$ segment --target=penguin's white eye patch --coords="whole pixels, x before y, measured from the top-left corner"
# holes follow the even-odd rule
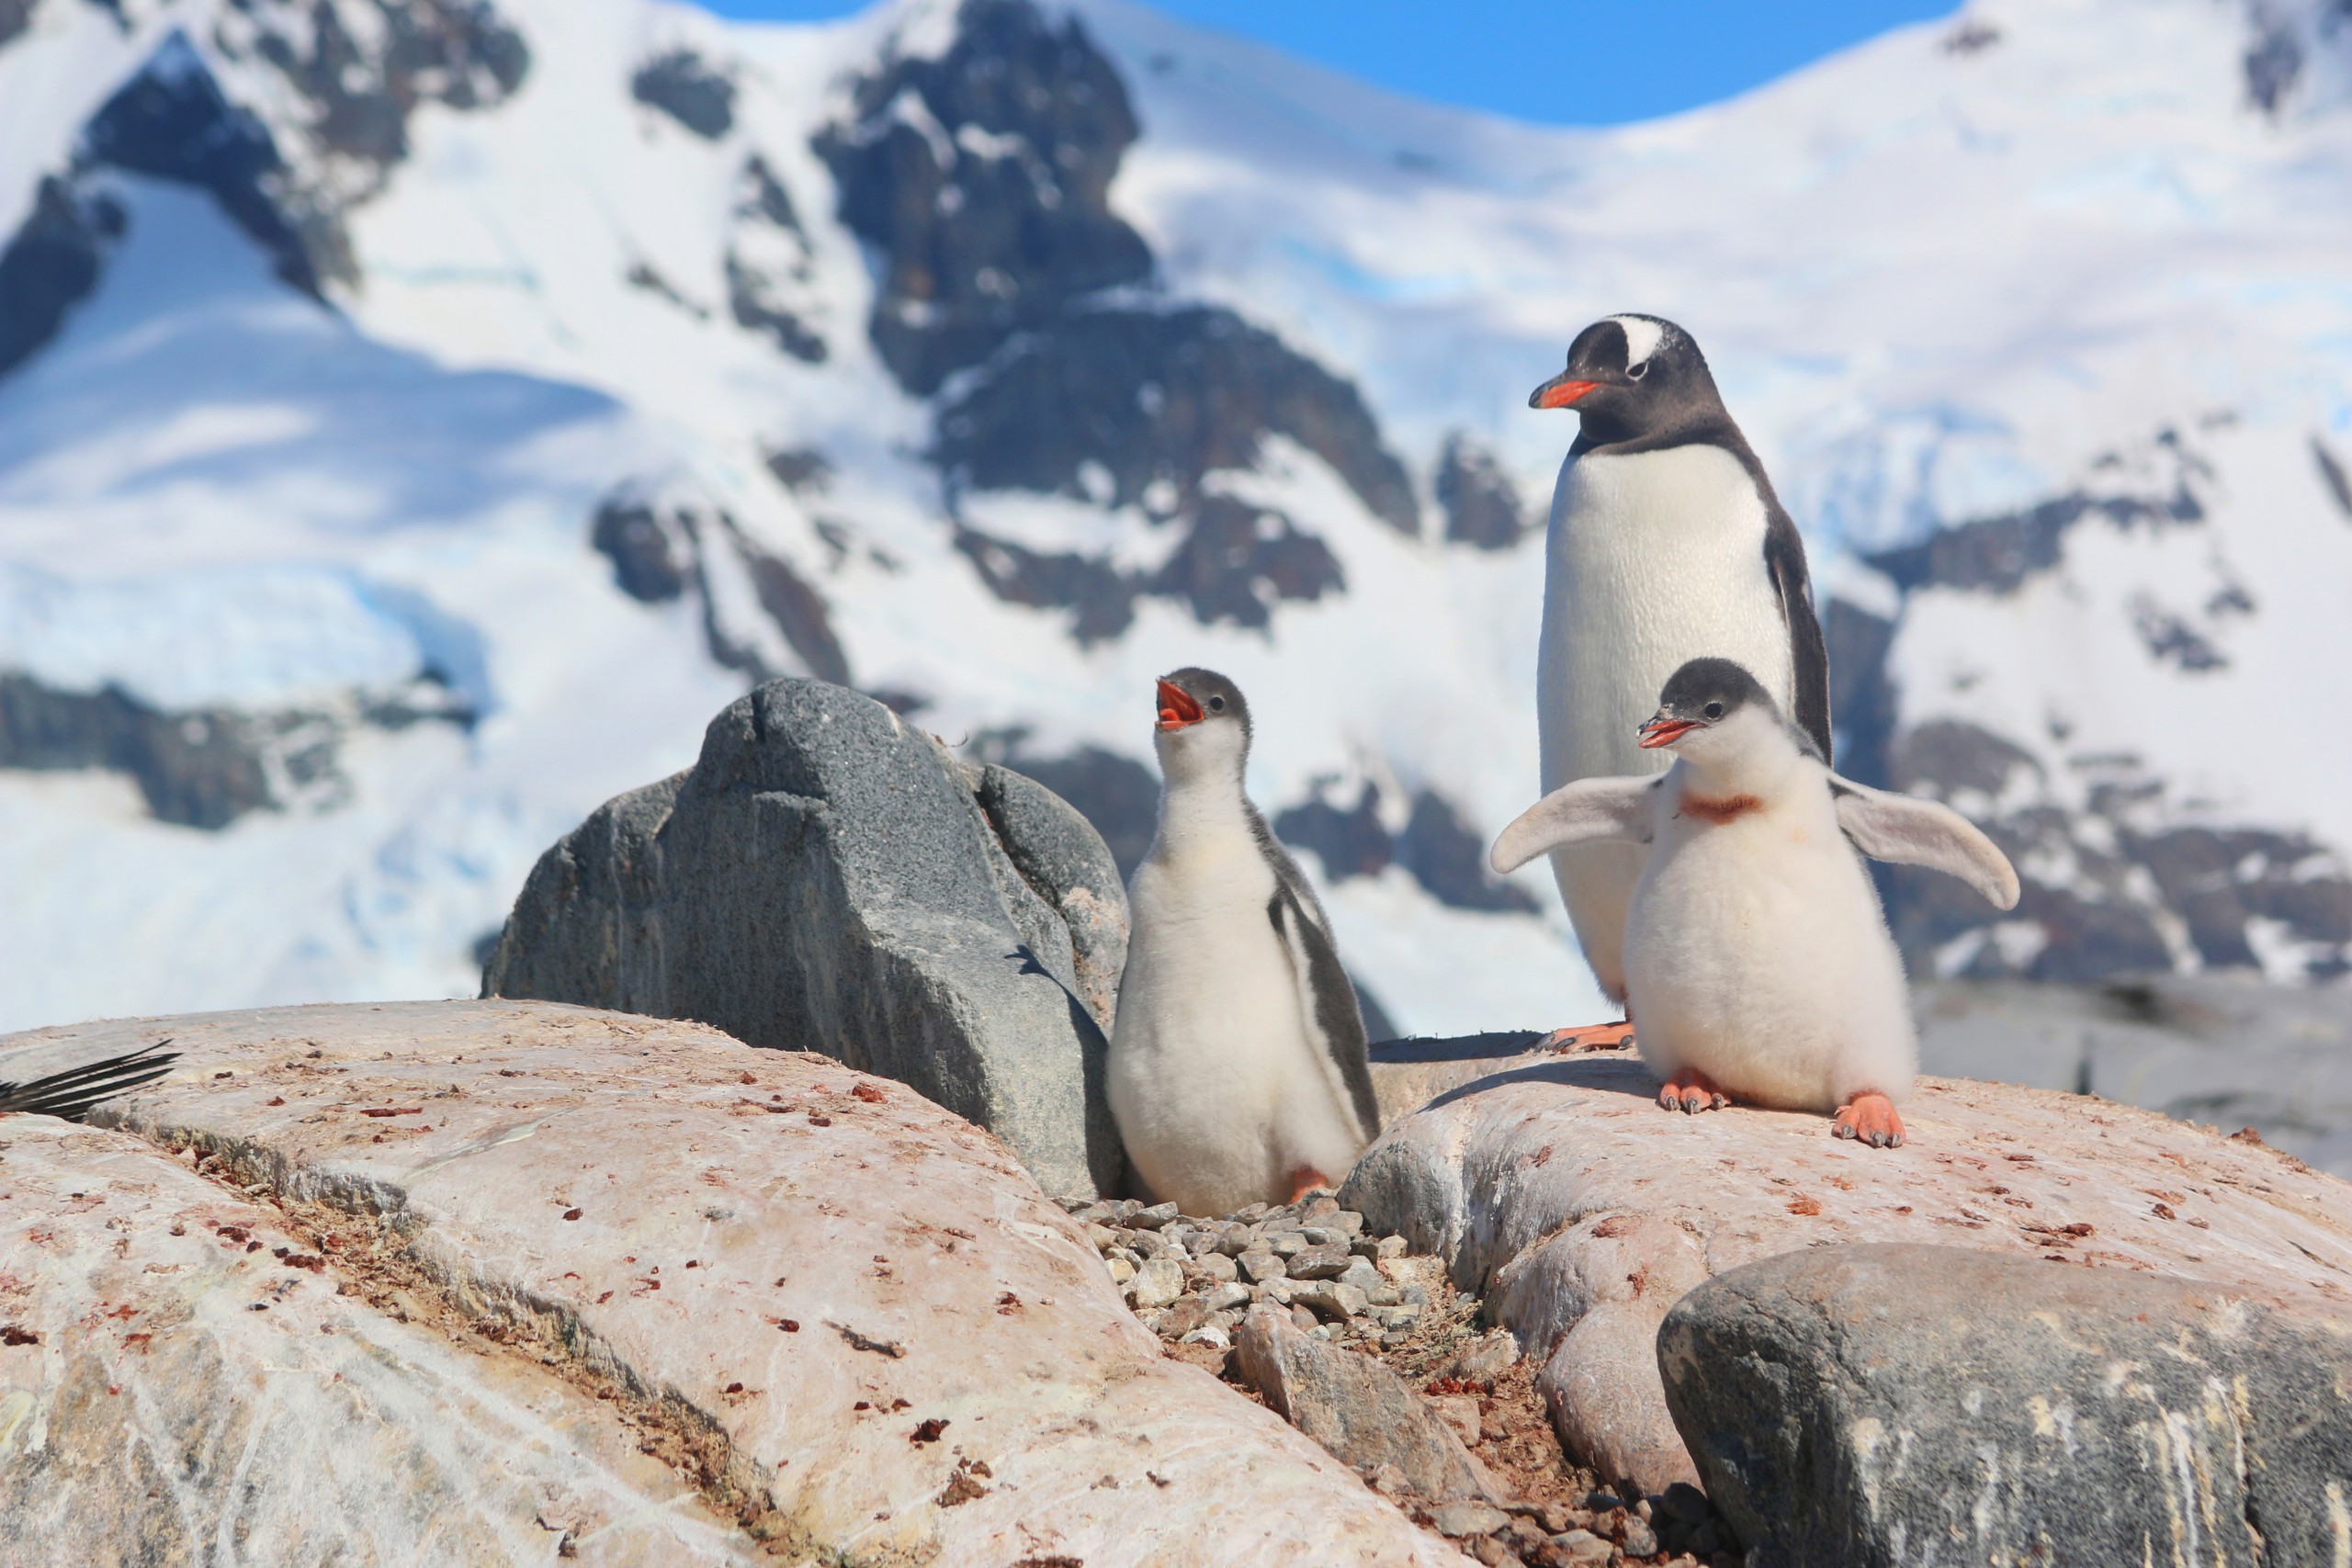
[[[1663,328],[1658,321],[1636,316],[1620,316],[1611,318],[1623,332],[1626,344],[1626,361],[1629,374],[1640,374],[1634,367],[1644,365],[1653,357],[1663,340]]]

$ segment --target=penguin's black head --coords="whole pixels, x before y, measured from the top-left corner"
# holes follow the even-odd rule
[[[1694,429],[1725,414],[1704,357],[1690,335],[1672,322],[1648,315],[1628,314],[1609,317],[1584,329],[1570,345],[1566,370],[1539,386],[1529,397],[1531,409],[1574,408],[1581,417],[1584,447],[1600,446]]]
[[[1748,670],[1732,660],[1703,656],[1686,662],[1671,675],[1662,689],[1657,712],[1638,728],[1639,745],[1645,750],[1673,745],[1694,731],[1711,729],[1743,713],[1757,712],[1780,724],[1778,705]]]
[[[1180,753],[1201,765],[1228,764],[1237,771],[1247,756],[1251,732],[1248,705],[1237,684],[1217,671],[1189,666],[1159,678],[1157,686],[1157,718],[1155,741],[1164,761]]]

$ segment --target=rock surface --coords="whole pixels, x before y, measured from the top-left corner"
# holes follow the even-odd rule
[[[1298,1428],[1357,1470],[1394,1464],[1412,1489],[1432,1499],[1498,1498],[1501,1491],[1435,1409],[1374,1359],[1312,1337],[1278,1309],[1259,1306],[1248,1314],[1235,1337],[1234,1348],[1241,1376]]]
[[[1481,1059],[1424,1042],[1415,1061],[1374,1064],[1384,1100],[1433,1094],[1367,1151],[1340,1196],[1368,1224],[1445,1258],[1456,1283],[1488,1294],[1488,1308],[1544,1365],[1538,1377],[1565,1443],[1606,1475],[1628,1477],[1649,1494],[1698,1477],[1668,1410],[1651,1348],[1667,1308],[1708,1278],[1773,1255],[1839,1242],[1947,1243],[2023,1258],[2056,1257],[2075,1268],[2202,1280],[2352,1316],[2352,1188],[2268,1147],[2094,1098],[1963,1080],[1924,1079],[1904,1111],[1911,1139],[1899,1150],[1873,1150],[1829,1136],[1826,1118],[1738,1108],[1690,1118],[1659,1111],[1649,1074],[1627,1051]]]
[[[1101,1085],[1107,1026],[1125,950],[1125,898],[1108,851],[1080,818],[1041,787],[994,766],[968,776],[940,745],[870,698],[819,681],[780,680],[763,685],[717,716],[694,769],[612,800],[540,858],[484,971],[484,995],[550,999],[710,1023],[756,1046],[821,1050],[860,1069],[897,1079],[1004,1139],[1049,1191],[1080,1196],[1117,1190],[1125,1160]]]
[[[172,1034],[183,1058],[170,1078],[106,1108],[112,1132],[25,1117],[3,1121],[0,1389],[0,1557],[55,1564],[119,1559],[132,1540],[162,1561],[209,1556],[227,1538],[253,1561],[448,1563],[553,1559],[565,1533],[583,1562],[831,1561],[986,1565],[1069,1558],[1093,1567],[1183,1559],[1212,1540],[1218,1562],[1441,1563],[1452,1555],[1281,1419],[1170,1359],[1125,1309],[1085,1235],[990,1138],[895,1085],[806,1054],[753,1050],[704,1027],[539,1003],[465,1002],[298,1009],[73,1026],[0,1039],[0,1076],[27,1076]]]
[[[2150,1275],[2099,1275],[2046,1261],[1968,1248],[1883,1245],[1815,1248],[1741,1267],[1686,1295],[1666,1317],[1657,1349],[1668,1396],[1714,1500],[1750,1548],[1749,1568],[1915,1563],[1939,1548],[1971,1562],[2191,1562],[2227,1564],[2339,1564],[2352,1555],[2352,1320],[2299,1316],[2239,1289]]]

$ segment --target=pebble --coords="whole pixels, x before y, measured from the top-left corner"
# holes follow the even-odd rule
[[[1216,1285],[1203,1295],[1204,1305],[1212,1312],[1238,1310],[1247,1305],[1252,1298],[1250,1288],[1238,1282],[1230,1281]]]
[[[1219,1281],[1231,1281],[1238,1277],[1238,1267],[1232,1258],[1217,1252],[1211,1252],[1204,1256],[1197,1256],[1193,1261],[1193,1268],[1188,1271],[1193,1277]]]
[[[1608,1540],[1586,1529],[1575,1529],[1553,1538],[1553,1542],[1567,1562],[1582,1564],[1604,1563],[1610,1561],[1612,1547]]]
[[[1447,1504],[1434,1510],[1431,1522],[1440,1534],[1453,1538],[1490,1534],[1508,1524],[1509,1517],[1502,1510],[1484,1502],[1464,1501]],[[1603,1560],[1606,1556],[1606,1546],[1603,1542]]]
[[[1114,1283],[1123,1285],[1136,1278],[1136,1267],[1134,1262],[1126,1258],[1114,1255],[1105,1259],[1110,1277]]]
[[[1137,1308],[1163,1306],[1183,1294],[1183,1279],[1181,1264],[1166,1259],[1154,1259],[1140,1266],[1126,1288],[1131,1300]]]
[[[1294,1230],[1269,1230],[1262,1240],[1266,1249],[1279,1257],[1287,1258],[1306,1249],[1309,1244],[1302,1231]]]
[[[1231,1342],[1227,1325],[1210,1324],[1195,1329],[1182,1336],[1182,1343],[1208,1345],[1217,1348],[1230,1348]]]
[[[1367,1304],[1363,1292],[1351,1285],[1336,1280],[1318,1280],[1291,1292],[1293,1306],[1304,1306],[1326,1317],[1337,1319],[1357,1316],[1363,1314]]]
[[[1345,1271],[1352,1259],[1342,1247],[1325,1245],[1306,1247],[1285,1258],[1286,1274],[1293,1279],[1316,1280],[1335,1279]]]
[[[1159,1230],[1179,1217],[1178,1206],[1171,1201],[1138,1210],[1125,1220],[1125,1224],[1133,1229]]]
[[[1627,1523],[1621,1543],[1627,1557],[1646,1557],[1654,1555],[1660,1550],[1660,1544],[1651,1526],[1638,1517],[1630,1517]]]
[[[1242,1253],[1237,1261],[1239,1272],[1253,1283],[1263,1283],[1268,1280],[1286,1277],[1286,1268],[1283,1258],[1268,1251],[1254,1251]]]

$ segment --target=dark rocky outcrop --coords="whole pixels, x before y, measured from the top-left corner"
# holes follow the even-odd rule
[[[1295,519],[1214,492],[1207,475],[1255,466],[1269,438],[1283,437],[1327,461],[1374,516],[1408,534],[1419,532],[1419,500],[1354,386],[1229,310],[1156,299],[1149,247],[1109,205],[1110,182],[1138,130],[1123,82],[1076,18],[1050,21],[1029,0],[965,0],[953,45],[937,58],[891,59],[855,86],[850,117],[820,134],[815,148],[835,175],[841,220],[881,258],[882,278],[868,332],[884,360],[910,393],[942,397],[931,456],[947,475],[956,541],[993,592],[1009,602],[1071,611],[1071,632],[1084,642],[1119,636],[1146,594],[1184,602],[1201,620],[1262,627],[1283,600],[1312,600],[1345,586],[1337,557]],[[1042,553],[992,534],[960,505],[967,491],[1026,491],[1140,512],[1183,535],[1158,570],[1137,571],[1086,549]]]
[[[726,135],[733,127],[736,86],[730,75],[708,64],[692,50],[671,51],[642,63],[631,76],[630,92],[637,100],[666,114],[695,135],[714,141]]]
[[[1377,786],[1365,783],[1353,807],[1337,807],[1320,794],[1276,814],[1272,823],[1278,838],[1317,855],[1327,877],[1335,881],[1377,874],[1392,863],[1401,866],[1442,903],[1458,908],[1533,914],[1540,906],[1524,889],[1496,878],[1486,865],[1486,840],[1462,818],[1455,807],[1438,793],[1424,788],[1414,795],[1405,828],[1392,835],[1383,820]]]
[[[590,523],[590,544],[613,562],[616,586],[642,603],[676,601],[691,589],[702,601],[705,638],[714,660],[763,680],[784,673],[748,629],[729,623],[710,586],[717,570],[742,574],[763,612],[809,674],[844,685],[850,679],[849,665],[822,596],[791,564],[753,539],[729,512],[706,498],[650,491],[630,484],[605,497]]]
[[[285,164],[267,127],[253,113],[230,102],[186,36],[175,32],[150,63],[108,99],[85,129],[79,160],[85,165],[110,167],[203,189],[272,259],[278,275],[291,286],[315,295],[320,291],[322,269],[297,224],[281,204],[286,197]]]
[[[1158,774],[1147,764],[1099,747],[1086,746],[1062,755],[1046,755],[1028,750],[1025,729],[986,732],[974,738],[974,754],[1015,770],[1039,782],[1080,812],[1103,840],[1113,856],[1121,879],[1130,877],[1146,854],[1156,831],[1159,787]]]
[[[1484,550],[1505,550],[1516,546],[1528,528],[1525,511],[1515,487],[1491,453],[1465,433],[1451,434],[1442,453],[1434,482],[1434,496],[1446,515],[1446,539]]]
[[[822,310],[816,288],[815,256],[786,187],[764,161],[755,154],[748,160],[738,178],[732,229],[724,266],[730,314],[739,325],[768,336],[780,350],[809,365],[826,361],[829,345],[809,321]]]
[[[395,730],[426,719],[470,726],[475,716],[463,698],[432,672],[393,694],[355,694],[335,706],[249,712],[225,707],[168,711],[159,709],[111,684],[87,693],[55,689],[20,671],[0,671],[0,769],[40,771],[98,768],[125,773],[136,783],[157,820],[207,829],[224,829],[252,811],[294,807],[330,807],[346,799],[350,785],[338,766],[341,745],[354,728],[363,725]]]
[[[1960,1247],[1867,1245],[1809,1248],[1753,1263],[1699,1286],[1668,1312],[1657,1341],[1668,1403],[1713,1502],[1748,1546],[1750,1566],[1915,1563],[1938,1542],[1973,1561],[2121,1562],[2177,1559],[2224,1564],[2322,1564],[2343,1560],[2345,1477],[2352,1472],[2352,1330],[2342,1320],[2287,1311],[2245,1288],[2074,1267]]]
[[[125,216],[120,207],[102,192],[81,192],[76,186],[52,176],[42,180],[30,215],[0,253],[0,376],[31,356],[56,334],[68,310],[92,292],[99,276],[107,245],[123,233]]]
[[[561,1000],[711,1023],[759,1046],[822,1052],[900,1082],[1004,1137],[1048,1190],[1070,1194],[1114,1190],[1124,1161],[1101,1086],[1109,1010],[1125,950],[1125,899],[1107,850],[1044,788],[995,769],[967,770],[876,701],[825,682],[785,679],[763,685],[717,716],[694,769],[610,801],[546,853],[531,874],[484,973],[483,994]]]
[[[1972,723],[1937,718],[1904,730],[1887,666],[1897,622],[1834,598],[1826,607],[1839,772],[1863,783],[1944,799],[1974,818],[2021,869],[2024,894],[2015,912],[1998,916],[1956,883],[1917,868],[1872,864],[1891,923],[1914,973],[2085,983],[2183,967],[2253,967],[2265,963],[2256,933],[2267,923],[2274,970],[2283,950],[2306,978],[2325,978],[2352,970],[2352,873],[2335,851],[2290,828],[2179,821],[2167,785],[2133,755],[2070,755],[2064,779],[2017,740]],[[2211,467],[2176,431],[2165,429],[2139,454],[2110,454],[2093,466],[2099,483],[2014,513],[1963,523],[1870,558],[1905,595],[1929,590],[2004,596],[2064,566],[2067,541],[2077,528],[2165,529],[2201,525]],[[2228,630],[2256,604],[2222,566],[2199,604],[2167,604],[2143,594],[2124,606],[2131,630],[2150,656],[2190,678],[2228,666]]]
[[[40,0],[0,0],[0,47],[4,47],[23,32],[29,23],[31,14]]]
[[[2326,490],[2337,507],[2348,519],[2352,519],[2352,476],[2324,440],[2314,434],[2311,442],[2313,457]]]

